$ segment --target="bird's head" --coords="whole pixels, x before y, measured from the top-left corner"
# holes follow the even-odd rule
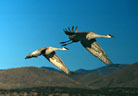
[[[68,48],[64,47],[60,49],[64,50],[70,50]]]
[[[115,37],[110,34],[105,35],[108,37],[106,38],[113,38]]]

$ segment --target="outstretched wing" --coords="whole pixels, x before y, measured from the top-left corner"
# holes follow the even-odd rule
[[[96,41],[95,39],[87,40],[88,39],[81,41],[81,43],[88,51],[99,59],[106,64],[110,64],[111,63],[110,59],[109,59],[104,51],[101,47]]]
[[[41,48],[31,53],[27,56],[26,55],[25,59],[28,59],[33,57],[36,57],[41,55],[43,50],[47,49],[45,48]]]
[[[64,34],[70,35],[74,35],[77,31],[77,27],[78,29],[77,25],[74,32],[74,26],[72,26],[72,31],[69,26],[67,30],[66,27],[64,31],[66,33]]]
[[[57,56],[55,52],[52,52],[52,53],[48,55],[44,55],[44,57],[46,57],[50,62],[63,71],[67,74],[71,73],[70,72],[64,63],[59,57],[58,54]]]

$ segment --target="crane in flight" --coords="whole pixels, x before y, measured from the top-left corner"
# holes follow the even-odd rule
[[[49,61],[57,67],[63,71],[67,74],[71,73],[70,72],[64,63],[59,57],[60,56],[56,55],[55,51],[60,50],[67,50],[69,49],[65,47],[61,48],[49,47],[44,47],[46,48],[41,48],[31,53],[24,58],[27,59],[34,57],[37,57],[41,55],[43,55],[47,60],[48,58],[48,62]]]
[[[66,27],[64,31],[66,35],[68,35],[70,40],[62,42],[59,43],[63,46],[66,46],[75,42],[79,42],[80,40],[80,42],[85,49],[89,51],[92,55],[96,56],[97,58],[103,62],[108,65],[111,65],[112,63],[110,59],[108,57],[105,52],[102,48],[98,43],[96,40],[96,38],[102,38],[100,37],[109,38],[113,38],[113,36],[109,34],[105,35],[101,35],[97,34],[94,32],[87,32],[85,31],[77,32],[78,27],[76,25],[76,28],[74,28],[74,25],[71,30],[69,26],[67,29]]]

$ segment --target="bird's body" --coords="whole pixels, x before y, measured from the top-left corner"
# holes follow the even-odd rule
[[[56,55],[55,51],[58,50],[66,50],[68,49],[64,47],[62,48],[48,47],[44,47],[46,48],[41,48],[31,53],[27,56],[26,56],[25,60],[26,59],[39,56],[42,55],[47,59],[49,60],[47,61],[49,61],[57,67],[63,71],[67,74],[71,73],[70,72],[64,63],[59,57],[60,56]]]
[[[97,38],[105,37],[106,38],[111,38],[110,34],[104,35],[100,35],[93,32],[76,32],[78,33],[72,32],[64,32],[68,35],[69,35],[69,39],[73,41],[81,41],[86,39],[89,40]],[[71,36],[70,34],[71,33]]]
[[[85,39],[85,38],[88,33],[83,32],[79,32],[72,35],[69,35],[69,39],[75,42],[77,42]]]
[[[83,46],[84,47],[92,54],[98,58],[99,59],[106,64],[109,64],[107,65],[111,64],[111,60],[109,59],[104,51],[101,47],[97,42],[95,38],[99,38],[103,37],[105,38],[109,38],[114,37],[109,34],[105,35],[101,35],[97,34],[94,32],[87,32],[83,31],[81,32],[77,32],[77,26],[74,33],[73,29],[74,31],[74,25],[72,28],[72,31],[65,29],[64,31],[66,35],[69,35],[69,38],[70,40],[63,42],[61,42],[62,46],[66,46],[67,45],[75,42],[79,42],[80,40],[80,42]],[[70,41],[71,41],[70,43],[66,43]],[[70,29],[69,27],[68,29]]]

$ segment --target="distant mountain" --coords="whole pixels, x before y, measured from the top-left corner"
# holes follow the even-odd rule
[[[131,64],[114,64],[112,65],[106,66],[93,70],[91,70],[91,73],[94,73],[98,75],[107,75],[112,73],[113,72],[117,71],[130,65]]]
[[[138,63],[133,63],[135,64],[131,64],[131,65],[124,68],[120,70],[114,72],[108,75],[103,76],[93,80],[89,82],[89,86],[91,86],[95,88],[110,87],[138,87]],[[87,81],[86,78],[85,80]]]
[[[81,81],[78,79],[82,78],[81,79],[82,82],[84,78],[90,78],[89,77],[89,76],[93,75],[97,75],[96,76],[100,75],[101,76],[111,74],[111,73],[121,69],[130,65],[131,64],[113,64],[113,65],[101,67],[96,69],[90,70],[80,69],[73,72],[74,73],[70,75],[73,79],[77,80]],[[87,74],[90,74],[92,75],[88,75],[88,77],[87,76]],[[83,77],[84,76],[86,77]]]
[[[52,71],[60,71],[56,69],[51,67],[47,67],[44,66],[40,68],[46,69]]]
[[[56,71],[52,71],[45,69],[33,67],[23,67],[21,68],[16,68],[0,71],[0,89],[17,88],[31,87],[44,86],[56,86],[77,87],[81,87],[79,83],[76,81],[72,79],[66,75],[58,72]]]
[[[74,71],[77,73],[85,74],[92,73],[99,75],[106,75],[118,70],[119,70],[127,66],[129,66],[129,64],[113,64],[113,65],[101,67],[96,69],[90,70],[81,69]]]
[[[84,74],[87,74],[91,72],[92,70],[80,69],[79,69],[73,72]]]

